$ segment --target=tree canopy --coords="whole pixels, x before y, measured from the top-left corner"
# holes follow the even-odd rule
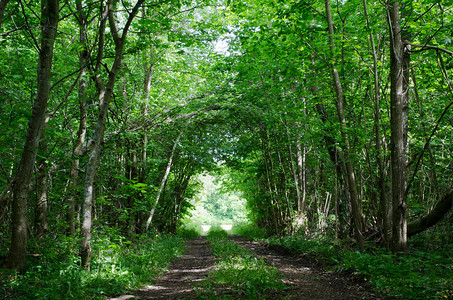
[[[25,268],[28,240],[62,236],[80,238],[81,264],[89,271],[92,250],[90,244],[93,234],[113,227],[129,238],[154,230],[175,232],[197,202],[190,202],[201,188],[196,176],[203,173],[224,174],[224,189],[240,193],[245,200],[250,220],[270,234],[329,235],[349,240],[360,250],[368,241],[400,253],[406,250],[408,238],[436,224],[446,215],[450,216],[431,232],[439,244],[452,242],[451,223],[453,163],[453,6],[445,1],[424,0],[402,1],[306,1],[302,0],[192,1],[167,0],[109,1],[51,0],[38,2],[2,0],[0,6],[0,185],[1,250],[8,268],[21,271]],[[213,208],[234,220],[227,208]]]

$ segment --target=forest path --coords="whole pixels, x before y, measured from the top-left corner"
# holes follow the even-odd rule
[[[155,284],[147,286],[134,292],[134,295],[124,295],[110,300],[142,299],[196,299],[197,295],[194,286],[198,282],[206,278],[209,273],[214,267],[216,263],[215,257],[212,254],[212,250],[205,236],[186,241],[186,252],[181,256],[173,261],[168,267],[168,271],[159,278]]]
[[[378,297],[366,287],[364,282],[350,275],[326,271],[314,262],[302,257],[291,254],[289,250],[282,246],[268,246],[258,242],[251,241],[242,237],[236,236],[231,238],[240,246],[252,252],[259,258],[264,258],[268,264],[277,268],[282,276],[284,282],[288,287],[288,289],[270,298],[281,299],[309,299],[311,300],[320,299],[388,299]]]
[[[268,299],[308,299],[312,300],[319,299],[384,299],[376,296],[364,287],[362,282],[356,280],[350,276],[325,271],[306,259],[292,255],[284,247],[268,247],[258,242],[254,242],[238,236],[232,236],[230,239],[253,253],[278,269],[282,275],[283,281],[289,289],[274,295],[269,295]],[[206,278],[217,262],[205,237],[200,237],[187,241],[186,252],[180,257],[174,260],[168,267],[168,272],[162,275],[154,285],[150,285],[137,291],[132,295],[124,295],[110,300],[143,299],[197,299],[197,293],[194,286]]]

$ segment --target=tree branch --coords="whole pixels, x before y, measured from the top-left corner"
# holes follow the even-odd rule
[[[431,211],[419,219],[412,222],[408,223],[407,228],[407,236],[410,237],[418,233],[422,232],[431,227],[437,223],[449,212],[453,205],[453,190],[451,190],[439,201],[436,203]]]
[[[449,50],[438,47],[437,46],[425,45],[414,44],[406,40],[402,40],[405,45],[409,45],[413,47],[420,48],[421,48],[420,50],[416,51],[408,50],[409,52],[414,53],[418,53],[425,50],[436,50],[441,51],[453,56],[453,52]]]

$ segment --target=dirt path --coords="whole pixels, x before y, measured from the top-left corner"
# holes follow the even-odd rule
[[[308,299],[312,300],[319,299],[384,299],[377,296],[364,287],[364,283],[352,276],[324,271],[318,266],[312,262],[299,256],[291,255],[289,251],[283,247],[267,247],[259,243],[240,237],[231,237],[237,244],[253,252],[259,257],[264,257],[269,264],[274,266],[279,270],[283,278],[283,282],[290,288],[275,297],[282,299]]]
[[[156,284],[145,287],[137,291],[132,295],[124,295],[110,300],[139,299],[196,299],[196,294],[193,283],[196,283],[204,279],[214,267],[216,262],[208,242],[205,237],[201,237],[187,241],[185,253],[170,264],[166,273],[159,278]]]
[[[377,297],[363,286],[360,282],[344,275],[331,273],[321,270],[312,263],[302,258],[291,255],[282,248],[269,248],[259,243],[250,241],[240,237],[231,237],[231,239],[241,246],[253,252],[259,257],[264,257],[267,262],[280,270],[284,283],[290,288],[278,294],[269,295],[269,299],[308,299],[312,300],[321,299],[385,299]],[[214,267],[216,262],[206,238],[201,237],[187,242],[187,250],[185,254],[171,263],[167,272],[154,284],[137,291],[132,295],[126,295],[111,299],[121,300],[130,299],[197,299],[197,294],[193,284],[202,281]]]

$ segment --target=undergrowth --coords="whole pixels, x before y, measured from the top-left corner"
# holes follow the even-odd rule
[[[128,241],[123,236],[111,233],[98,234],[93,235],[92,246],[93,255],[90,273],[80,268],[80,260],[77,253],[78,245],[75,239],[63,236],[49,238],[30,247],[30,252],[39,254],[29,257],[25,274],[17,274],[0,268],[0,298],[5,299],[100,299],[104,296],[118,295],[139,287],[146,282],[150,282],[157,277],[174,257],[181,255],[184,248],[184,239],[178,236],[162,235],[156,233],[145,236],[137,236],[134,242]]]
[[[269,234],[264,230],[266,229],[261,228],[254,224],[245,222],[235,224],[232,229],[233,234],[241,236],[246,238],[253,239],[262,239],[266,238]]]
[[[270,293],[285,289],[285,285],[281,281],[280,275],[277,269],[267,265],[263,259],[259,259],[254,256],[247,250],[228,240],[228,235],[225,231],[214,228],[208,232],[208,239],[213,249],[213,253],[219,260],[214,271],[211,272],[208,279],[199,286],[196,286],[200,299],[217,299],[228,298],[228,295],[222,294],[219,290],[229,291],[229,290],[246,298],[255,299],[263,299]]]
[[[197,228],[191,227],[180,227],[179,229],[178,227],[177,234],[180,236],[186,239],[190,239],[195,238],[201,235],[201,234]]]
[[[305,256],[331,266],[340,271],[347,270],[363,275],[365,280],[369,281],[376,291],[394,297],[406,299],[453,299],[453,258],[452,253],[453,245],[448,245],[449,251],[425,252],[411,248],[405,255],[395,256],[385,249],[369,247],[365,252],[354,251],[344,246],[337,245],[331,240],[327,238],[314,240],[307,239],[301,236],[288,236],[278,238],[269,238],[268,243],[283,245],[290,249],[295,250]]]

